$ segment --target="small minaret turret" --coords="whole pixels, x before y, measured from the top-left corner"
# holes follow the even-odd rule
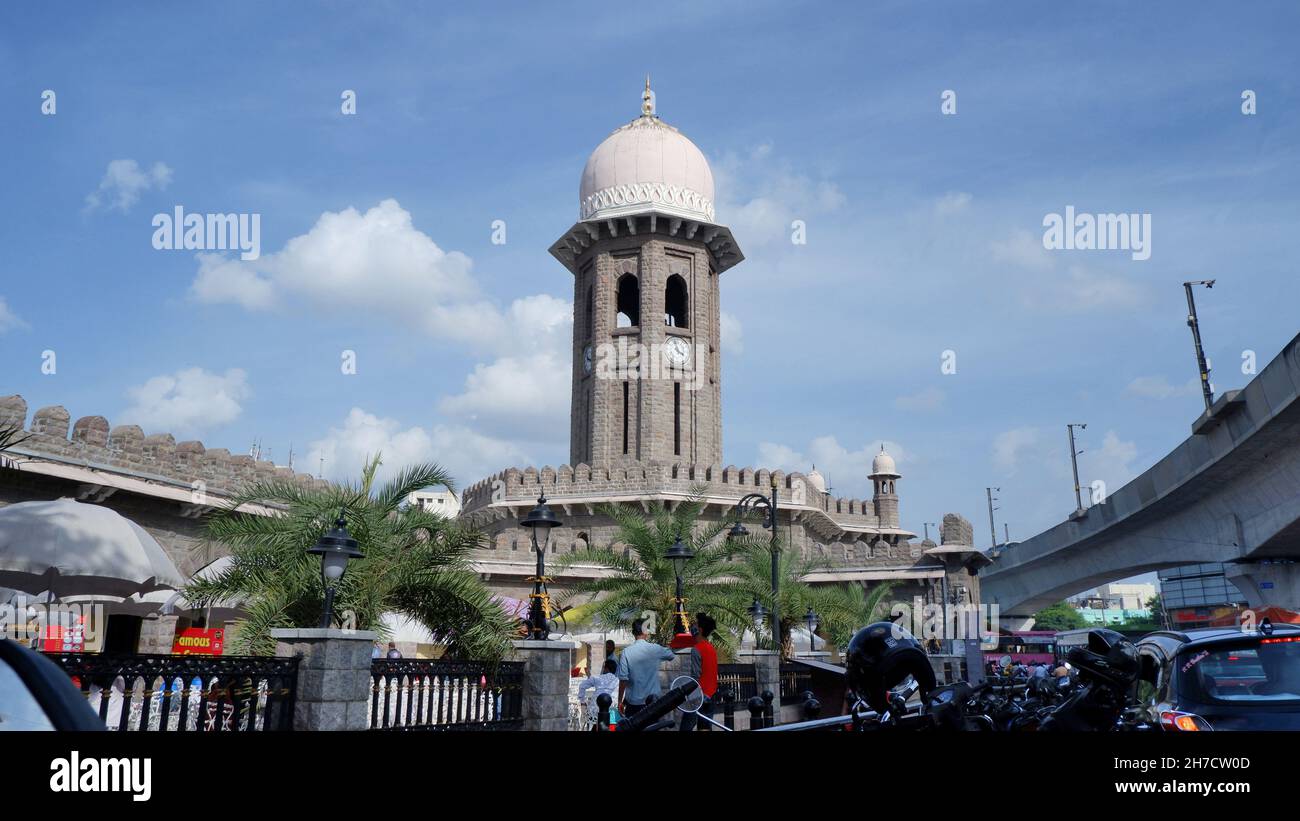
[[[902,477],[897,471],[893,458],[887,453],[882,444],[880,453],[873,458],[872,472],[869,477],[873,482],[873,505],[881,527],[898,529],[900,526],[898,500],[896,493],[896,481]]]

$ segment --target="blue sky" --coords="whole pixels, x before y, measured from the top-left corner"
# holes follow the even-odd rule
[[[1073,506],[1065,422],[1084,422],[1082,476],[1118,488],[1186,437],[1200,404],[1180,282],[1217,277],[1216,289],[1197,293],[1217,388],[1241,386],[1241,352],[1255,350],[1261,368],[1297,331],[1297,61],[1294,4],[1095,3],[1049,10],[1037,3],[815,3],[497,4],[479,9],[407,2],[300,6],[231,2],[209,11],[151,4],[6,6],[0,13],[0,225],[0,393],[21,393],[33,408],[51,404],[244,452],[256,438],[283,464],[292,442],[298,467],[350,476],[366,452],[384,448],[388,464],[428,457],[450,465],[462,486],[505,466],[566,461],[571,277],[545,250],[577,217],[577,184],[586,156],[610,131],[636,116],[644,74],[652,74],[660,114],[702,147],[717,177],[718,219],[731,226],[748,259],[724,275],[724,458],[732,464],[822,470],[843,494],[868,494],[867,465],[882,440],[898,458],[903,525],[918,532],[950,510],[968,516],[988,543],[984,486],[1001,486],[997,527],[1020,539],[1062,520]],[[256,264],[152,248],[152,217],[180,205],[190,212],[260,213],[262,259]],[[1042,219],[1065,210],[1151,214],[1152,258],[1136,262],[1124,251],[1044,251]],[[807,245],[789,242],[793,219],[807,222]],[[340,114],[342,90],[357,92],[357,114]],[[941,114],[941,92],[957,92],[957,114]],[[1243,89],[1255,91],[1258,114],[1241,113]],[[492,221],[506,221],[507,243],[491,244]],[[41,115],[43,90],[56,91],[56,114]],[[956,352],[957,373],[940,373],[942,351]],[[341,373],[343,350],[356,351],[357,373]],[[57,373],[41,373],[44,350],[57,353]]]

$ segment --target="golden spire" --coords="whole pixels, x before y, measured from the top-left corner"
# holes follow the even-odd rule
[[[642,97],[642,115],[648,117],[655,116],[655,110],[653,93],[650,84],[650,75],[647,73],[645,87]]]

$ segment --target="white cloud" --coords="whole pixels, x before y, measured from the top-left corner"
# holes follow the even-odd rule
[[[759,444],[756,467],[807,472],[815,465],[831,485],[833,495],[846,497],[855,496],[861,498],[871,496],[871,485],[867,478],[871,472],[872,461],[883,445],[903,472],[903,464],[910,459],[910,454],[898,443],[885,440],[875,440],[853,451],[840,444],[835,436],[821,436],[811,440],[802,451],[780,443],[763,442]]]
[[[1063,260],[1060,252],[1048,251],[1043,246],[1040,238],[1021,228],[1004,240],[994,240],[989,243],[990,256],[994,261],[1009,264],[1010,270],[1003,272],[1005,290],[1019,294],[1022,304],[1029,309],[1046,312],[1075,312],[1102,309],[1129,309],[1141,303],[1144,293],[1142,288],[1130,278],[1108,274],[1076,263],[1063,268],[1057,264]]]
[[[197,367],[178,371],[174,374],[155,376],[142,385],[127,390],[134,404],[121,414],[129,423],[138,424],[148,432],[167,432],[180,435],[189,435],[227,424],[235,420],[243,410],[241,403],[251,395],[244,370],[230,369],[219,375]]]
[[[383,482],[408,465],[421,462],[437,462],[457,478],[457,489],[462,490],[467,482],[476,481],[508,466],[529,465],[529,457],[514,444],[482,435],[461,426],[435,425],[428,429],[418,426],[403,427],[397,420],[379,417],[354,406],[340,427],[331,428],[325,437],[310,443],[305,464],[314,469],[324,460],[324,476],[336,480],[357,480],[368,457],[382,453],[382,464],[377,473],[378,480]]]
[[[1135,442],[1122,440],[1114,430],[1108,430],[1104,436],[1101,448],[1093,450],[1085,449],[1080,458],[1081,482],[1086,486],[1096,479],[1105,482],[1107,494],[1112,493],[1137,475],[1134,463],[1137,457],[1137,447]]]
[[[722,351],[730,355],[738,355],[743,353],[743,327],[741,321],[733,315],[725,311],[720,311],[720,336]]]
[[[990,241],[989,245],[992,258],[996,261],[1009,263],[1018,267],[1040,271],[1053,269],[1054,264],[1049,251],[1043,247],[1041,239],[1021,228],[1005,239]]]
[[[948,192],[935,203],[935,214],[940,217],[953,215],[964,211],[968,208],[972,200],[972,195],[967,192]]]
[[[747,246],[762,245],[776,241],[789,241],[792,221],[799,218],[811,224],[813,218],[838,211],[846,202],[845,196],[833,181],[817,180],[793,170],[788,163],[774,159],[771,144],[761,144],[745,156],[733,152],[725,154],[711,165],[719,197],[717,208],[720,217]]]
[[[19,329],[26,328],[27,324],[10,308],[4,298],[0,295],[0,333]]]
[[[1125,391],[1128,395],[1161,400],[1181,396],[1197,395],[1200,391],[1199,382],[1195,377],[1181,386],[1172,385],[1164,376],[1142,376],[1134,379],[1126,386]]]
[[[931,387],[914,394],[895,398],[893,403],[896,408],[907,411],[931,411],[936,410],[942,406],[946,399],[946,393],[939,388]]]
[[[163,190],[170,184],[173,174],[172,169],[162,162],[156,162],[149,170],[143,170],[135,159],[116,159],[109,162],[105,173],[96,190],[88,194],[85,199],[87,210],[96,210],[101,207],[125,211],[129,210],[139,199],[141,193],[150,190]]]
[[[1020,468],[1025,452],[1037,450],[1041,440],[1041,432],[1035,427],[1022,427],[998,433],[993,442],[993,460],[996,467],[1010,474],[1013,474]]]
[[[199,271],[192,286],[193,293],[203,302],[233,302],[249,310],[261,310],[271,307],[274,299],[272,282],[258,276],[255,270],[235,259],[231,259],[218,254],[198,254]]]

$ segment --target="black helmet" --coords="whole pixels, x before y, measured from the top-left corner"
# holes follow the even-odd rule
[[[886,693],[912,675],[918,685],[923,699],[934,687],[936,679],[928,657],[921,646],[906,629],[891,622],[877,622],[858,631],[848,645],[846,656],[847,681],[849,688],[873,710],[882,713],[888,706]]]
[[[1078,668],[1083,676],[1090,677],[1121,687],[1127,687],[1136,680],[1139,669],[1138,655],[1134,644],[1117,631],[1099,628],[1089,631],[1087,645],[1073,648],[1067,654],[1068,662]]]

